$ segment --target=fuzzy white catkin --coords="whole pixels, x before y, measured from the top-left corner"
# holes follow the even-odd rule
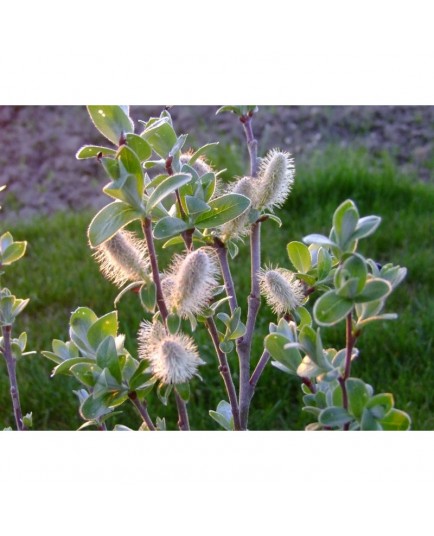
[[[290,193],[294,180],[295,170],[293,160],[288,152],[281,151],[277,149],[272,149],[261,162],[259,172],[255,200],[255,208],[272,210],[273,207],[281,207]]]
[[[148,277],[149,267],[149,262],[146,247],[143,241],[139,240],[134,233],[122,230],[95,249],[94,257],[100,266],[100,271],[105,277],[116,285],[120,287],[129,281],[140,281]]]
[[[159,322],[152,323],[144,320],[141,324],[138,336],[139,357],[149,362],[153,374],[164,384],[180,384],[188,382],[197,372],[198,366],[204,364],[200,357],[193,339],[182,333],[174,334],[167,334],[162,324]]]
[[[246,211],[236,218],[224,224],[221,228],[221,239],[225,242],[230,239],[236,239],[241,237],[247,235],[250,229],[249,224],[249,219],[250,209],[247,209]],[[252,203],[252,205],[255,205],[255,184],[258,180],[251,177],[243,177],[229,187],[226,193],[234,193],[243,195],[249,199]]]
[[[168,290],[163,291],[167,300],[168,308],[183,318],[187,318],[191,315],[200,314],[203,309],[208,306],[213,294],[213,290],[217,284],[218,267],[213,255],[207,252],[203,247],[191,252],[184,256],[175,256],[174,261],[166,276],[169,279],[166,285]]]
[[[289,312],[300,306],[305,301],[305,296],[302,283],[296,279],[295,274],[288,270],[281,268],[270,268],[260,269],[259,278],[260,289],[268,304],[277,315],[281,315]]]

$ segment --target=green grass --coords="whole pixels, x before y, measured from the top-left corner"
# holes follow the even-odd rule
[[[387,311],[399,313],[399,320],[370,326],[359,340],[360,358],[354,363],[352,372],[374,386],[376,392],[393,392],[397,407],[411,414],[414,429],[434,430],[434,403],[432,394],[434,382],[433,322],[434,318],[434,217],[434,187],[399,175],[392,161],[386,158],[375,162],[365,153],[332,149],[317,155],[308,163],[298,165],[295,187],[286,205],[279,213],[283,221],[282,230],[270,221],[263,225],[263,262],[272,262],[289,267],[285,245],[292,240],[298,240],[311,232],[328,233],[333,211],[344,199],[351,198],[356,202],[361,215],[378,214],[384,219],[376,234],[360,243],[361,252],[379,262],[392,262],[408,268],[408,277],[389,299]],[[31,302],[17,323],[16,334],[23,330],[28,332],[30,349],[40,350],[50,349],[52,338],[68,339],[68,316],[79,305],[91,307],[99,315],[111,310],[117,290],[101,277],[86,243],[85,233],[92,214],[59,214],[53,217],[7,226],[17,240],[26,239],[29,243],[27,256],[8,271],[1,281],[19,297],[31,297]],[[77,411],[77,401],[71,390],[78,386],[75,380],[65,377],[49,378],[53,363],[39,355],[19,361],[18,372],[23,411],[33,411],[35,429],[75,429],[81,424]],[[262,377],[252,404],[250,428],[263,430],[302,429],[310,418],[301,412],[301,394],[299,382],[268,365]],[[196,335],[207,365],[200,368],[204,381],[194,380],[189,409],[193,429],[219,429],[207,414],[225,395],[210,342],[199,329]],[[135,295],[127,295],[119,305],[120,331],[126,333],[129,351],[135,353],[135,335],[143,315]],[[232,265],[241,303],[246,299],[249,283],[249,267],[244,246]],[[0,363],[0,428],[12,425],[10,401],[4,363]],[[219,167],[228,167],[227,175],[242,173],[235,149],[220,148],[212,153]],[[273,317],[263,308],[254,342],[254,363],[261,351],[262,340]],[[150,401],[151,416],[166,416],[170,429],[177,427],[173,405],[164,408],[155,396]],[[344,343],[344,325],[322,333],[327,344],[341,347]],[[140,422],[132,408],[126,407],[125,416],[112,419],[137,429]],[[169,252],[161,252],[161,265],[167,264]],[[236,361],[233,355],[230,360],[237,380]]]

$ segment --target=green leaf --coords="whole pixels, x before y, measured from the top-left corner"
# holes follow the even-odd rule
[[[394,402],[393,395],[389,393],[381,393],[376,395],[375,395],[370,399],[366,405],[366,408],[371,410],[371,414],[378,419],[381,419],[387,415],[389,411],[393,408]]]
[[[329,274],[332,267],[332,259],[330,254],[324,247],[319,247],[317,255],[317,277],[319,281],[325,279]]]
[[[178,234],[188,229],[189,225],[182,220],[178,218],[170,217],[165,217],[158,221],[154,228],[153,234],[155,239],[166,239]]]
[[[349,200],[346,200],[337,208],[333,216],[333,226],[339,247],[344,250],[350,241],[359,219],[359,214],[353,201]]]
[[[227,354],[231,353],[234,348],[234,344],[233,341],[227,340],[229,341],[222,341],[219,345],[220,350],[224,353]]]
[[[132,121],[121,106],[97,106],[93,105],[87,107],[91,119],[97,129],[109,140],[117,146],[121,137],[134,130],[134,125]]]
[[[168,156],[173,158],[176,154],[180,152],[185,143],[188,136],[188,134],[183,134],[178,137],[176,142],[172,148],[171,149]]]
[[[236,243],[235,242],[230,240],[226,244],[227,249],[232,260],[233,259],[238,255],[239,249]]]
[[[229,403],[225,401],[221,401],[218,405],[216,411],[209,410],[209,415],[221,426],[226,430],[230,431],[234,429],[232,411],[231,407]]]
[[[256,113],[258,109],[258,107],[254,105],[226,105],[221,107],[217,110],[216,115],[225,112],[229,112],[234,113],[234,114],[239,116],[244,115],[246,115],[250,113]]]
[[[167,322],[167,327],[170,333],[174,334],[178,333],[181,324],[181,320],[179,316],[173,313],[169,314],[166,320]]]
[[[326,246],[337,247],[337,244],[330,239],[323,235],[319,234],[311,234],[304,237],[303,240],[306,244],[315,244],[323,246]]]
[[[105,404],[110,407],[121,404],[125,401],[127,394],[126,390],[122,388],[117,380],[113,377],[108,369],[104,368],[98,378],[93,391],[93,397],[98,398],[103,397]],[[120,395],[120,400],[117,399]]]
[[[334,279],[335,285],[338,290],[338,294],[343,296],[352,298],[361,292],[365,286],[367,275],[367,267],[366,262],[362,256],[354,253],[350,255],[336,271]],[[353,282],[345,286],[346,282],[349,282],[352,278]],[[345,287],[346,291],[339,292]]]
[[[330,290],[318,298],[313,309],[314,318],[318,325],[323,326],[330,326],[337,323],[346,317],[353,307],[353,302],[337,295],[334,290]]]
[[[361,430],[364,431],[378,431],[382,430],[382,427],[369,409],[365,407],[363,411],[361,422]]]
[[[251,203],[247,197],[239,194],[226,194],[209,202],[210,210],[200,215],[195,221],[195,226],[199,229],[204,229],[219,226],[238,217],[248,209]]]
[[[148,199],[146,209],[148,213],[169,195],[182,186],[190,182],[192,178],[190,174],[179,173],[170,176],[158,185],[153,191]]]
[[[10,232],[5,232],[0,238],[0,252],[3,253],[9,246],[13,244],[14,241],[12,236]]]
[[[309,356],[305,356],[302,360],[296,372],[299,377],[313,378],[318,376],[323,373],[324,373],[324,369],[316,364]]]
[[[89,226],[88,232],[88,236],[91,247],[94,248],[98,246],[116,234],[121,229],[133,221],[141,218],[142,214],[125,203],[121,201],[116,201],[101,209],[92,220]]]
[[[278,228],[282,226],[282,221],[279,217],[274,214],[268,213],[262,215],[268,219],[278,224]],[[253,211],[252,210],[250,215],[253,215]],[[254,222],[255,221],[259,218],[254,218]]]
[[[175,387],[175,389],[184,402],[188,402],[190,398],[190,384],[187,382],[188,383],[178,384]]]
[[[369,399],[369,393],[365,383],[361,380],[357,378],[348,378],[346,381],[346,387],[348,395],[349,406],[349,410],[354,416],[358,420],[360,420],[363,412],[364,407]]]
[[[117,152],[113,149],[101,146],[89,145],[85,145],[78,150],[76,154],[76,159],[85,159],[97,157],[98,155],[105,156],[114,156]]]
[[[155,152],[162,158],[167,158],[171,150],[177,142],[177,136],[168,118],[165,117],[158,119],[154,122],[142,132],[141,137],[147,141]]]
[[[340,427],[352,421],[353,417],[348,413],[348,411],[341,407],[331,406],[321,411],[318,418],[319,422],[325,426]]]
[[[88,420],[94,420],[99,418],[111,412],[112,410],[106,406],[102,398],[94,399],[93,396],[89,396],[89,397],[85,399],[80,408],[80,414],[83,419]]]
[[[134,151],[127,145],[123,145],[119,150],[117,154],[117,158],[122,164],[126,172],[135,176],[138,180],[138,191],[140,198],[143,193],[144,182],[144,178],[143,169],[140,161],[138,157]]]
[[[75,345],[83,352],[92,352],[93,350],[88,341],[87,333],[92,324],[94,324],[98,319],[97,315],[90,309],[85,307],[79,307],[71,314],[70,323],[70,336]]]
[[[33,426],[33,421],[32,412],[30,412],[23,416],[23,417],[22,421],[24,426],[28,429],[32,428]]]
[[[357,239],[364,238],[373,234],[381,223],[381,218],[377,216],[368,216],[366,217],[360,218],[357,224],[354,232],[351,237],[351,240],[355,240]]]
[[[9,265],[18,260],[25,254],[27,243],[25,240],[20,242],[14,242],[6,248],[0,256],[0,263],[4,265]]]
[[[146,311],[153,313],[155,309],[156,303],[156,286],[153,281],[149,281],[142,285],[140,292],[140,297],[142,305]]]
[[[142,194],[139,194],[140,188],[140,182],[135,175],[128,174],[130,175],[125,175],[120,178],[109,183],[102,189],[104,193],[113,198],[124,202],[132,208],[137,210],[140,212],[142,208]]]
[[[354,299],[357,303],[361,303],[374,301],[382,299],[389,295],[392,290],[392,285],[388,281],[380,279],[372,279],[368,280],[362,292],[355,297]]]
[[[51,375],[53,377],[59,374],[63,374],[68,375],[72,367],[77,364],[86,363],[91,364],[95,364],[95,361],[93,359],[82,357],[78,357],[76,358],[72,358],[64,361],[54,368]]]
[[[96,321],[92,325],[89,329],[87,335],[88,340],[92,347],[96,350],[102,341],[108,336],[116,337],[117,333],[118,326],[118,322],[117,311],[113,311],[101,317]]]
[[[388,431],[405,431],[410,429],[411,425],[411,420],[408,414],[400,410],[392,409],[380,422],[383,430]]]
[[[196,197],[187,195],[185,197],[185,202],[188,214],[194,215],[209,211],[210,210],[210,206],[202,200]]]
[[[297,375],[297,370],[301,363],[302,359],[299,351],[296,347],[285,348],[289,341],[288,338],[278,333],[273,333],[265,337],[264,344],[266,349],[274,359],[283,364],[293,375]]]
[[[70,372],[84,385],[89,387],[93,387],[96,382],[98,373],[100,373],[101,369],[93,363],[77,363],[70,368]]]
[[[122,383],[122,375],[115,340],[113,336],[107,336],[100,344],[97,350],[96,357],[96,361],[99,367],[103,369],[107,368],[118,383]]]
[[[189,162],[188,162],[191,167],[196,161],[199,157],[206,153],[209,148],[213,146],[215,146],[219,144],[219,142],[214,142],[205,145],[201,147],[196,151],[193,154],[190,158]]]
[[[297,272],[306,273],[310,270],[311,266],[311,256],[308,247],[304,244],[300,242],[292,241],[287,246],[287,252],[290,260],[295,268]]]
[[[149,144],[142,137],[132,133],[128,133],[126,137],[126,145],[132,149],[137,156],[140,162],[147,160],[152,156],[152,150]]]
[[[119,179],[121,175],[119,160],[112,158],[103,157],[102,159],[101,157],[101,162],[104,169],[109,177],[115,180]]]

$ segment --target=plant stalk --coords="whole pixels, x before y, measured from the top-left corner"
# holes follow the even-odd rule
[[[152,233],[152,224],[151,219],[146,217],[142,222],[142,226],[145,237],[150,258],[153,279],[156,286],[156,290],[157,304],[163,320],[165,325],[168,314],[168,311],[165,302],[162,290],[159,272],[157,255],[155,249],[154,241]]]
[[[234,283],[232,277],[230,268],[228,260],[228,253],[227,249],[225,245],[217,236],[214,240],[214,247],[216,251],[218,257],[226,292],[226,294],[229,298],[229,304],[232,315],[238,306],[236,293]]]
[[[187,407],[186,403],[178,393],[175,387],[175,396],[178,412],[179,419],[178,422],[178,426],[181,431],[189,431],[190,429]]]
[[[251,251],[251,292],[248,298],[248,311],[245,335],[237,341],[237,347],[240,363],[240,386],[239,401],[241,425],[242,429],[247,429],[248,415],[252,392],[250,381],[250,364],[252,340],[255,327],[256,320],[260,305],[260,291],[258,274],[260,269],[261,254],[260,251],[260,223],[256,222],[252,227],[250,239]]]
[[[250,364],[252,340],[258,311],[260,306],[260,294],[258,272],[259,274],[261,259],[261,240],[260,235],[261,223],[257,222],[251,225],[250,245],[251,265],[251,290],[248,300],[248,310],[246,328],[246,332],[244,336],[237,340],[237,351],[239,359],[240,371],[239,403],[241,427],[244,431],[247,429],[249,409],[253,391],[250,382]],[[245,133],[250,159],[250,173],[252,177],[256,177],[258,171],[257,150],[257,142],[254,137],[251,121],[254,113],[250,113],[240,118]]]
[[[18,431],[24,431],[26,428],[23,423],[22,411],[20,403],[18,386],[16,372],[16,362],[12,354],[11,343],[11,337],[12,325],[6,325],[2,327],[3,341],[3,351],[6,363],[10,386],[10,393],[12,402],[13,410],[17,428]]]
[[[346,318],[346,348],[345,363],[344,374],[339,378],[339,382],[341,386],[343,398],[343,408],[348,411],[348,395],[346,387],[346,380],[349,378],[351,370],[351,359],[355,341],[356,339],[352,333],[352,312],[350,311]],[[344,430],[347,431],[349,430],[349,423],[344,424]]]
[[[222,352],[219,346],[219,339],[214,319],[211,317],[207,319],[206,324],[214,345],[219,362],[219,370],[223,378],[228,395],[234,421],[234,426],[235,430],[240,430],[241,427],[238,402],[236,392],[231,373],[226,354]]]
[[[250,379],[251,391],[251,398],[253,398],[254,392],[257,384],[264,369],[270,358],[270,353],[266,350],[264,350]]]
[[[254,137],[251,122],[253,113],[248,115],[241,116],[240,120],[243,125],[244,130],[246,137],[250,159],[251,176],[255,177],[257,173],[257,141]]]
[[[144,421],[148,427],[150,431],[155,431],[155,427],[148,413],[146,401],[142,402],[138,399],[137,395],[138,394],[134,391],[128,394],[129,398],[138,411]]]

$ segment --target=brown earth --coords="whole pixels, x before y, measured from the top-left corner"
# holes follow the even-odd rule
[[[104,200],[100,191],[106,180],[103,172],[94,160],[79,161],[75,159],[76,150],[83,144],[105,144],[105,140],[92,125],[84,106],[0,106],[0,185],[7,184],[7,189],[2,196],[3,215],[9,219],[26,218],[58,211],[77,211],[85,208],[101,206]],[[277,146],[290,151],[298,162],[309,157],[313,152],[334,144],[343,147],[363,147],[376,157],[387,152],[394,158],[402,170],[423,181],[434,181],[434,106],[383,106],[263,106],[255,117],[254,131],[259,143],[259,154],[271,147]],[[170,109],[177,133],[190,133],[189,141],[195,147],[215,140],[224,144],[243,139],[243,133],[235,117],[229,114],[215,115],[216,106],[177,106]],[[140,132],[139,119],[147,120],[151,115],[158,116],[163,107],[131,106],[131,114]]]

